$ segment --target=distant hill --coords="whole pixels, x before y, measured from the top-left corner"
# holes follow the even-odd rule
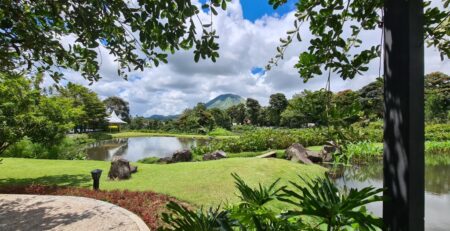
[[[158,120],[165,121],[169,120],[176,119],[180,116],[178,115],[166,115],[168,116],[160,115],[153,115],[147,118],[149,119]]]
[[[229,107],[240,104],[245,102],[245,99],[238,95],[230,94],[222,94],[224,95],[220,95],[215,98],[211,100],[205,104],[208,109],[213,108],[218,108],[222,110],[228,109]]]

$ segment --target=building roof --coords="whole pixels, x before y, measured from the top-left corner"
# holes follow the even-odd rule
[[[126,122],[119,118],[116,114],[114,110],[113,110],[110,116],[106,118],[108,122],[108,123],[113,124],[126,124]]]

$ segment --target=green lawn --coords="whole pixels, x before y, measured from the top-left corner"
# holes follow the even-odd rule
[[[196,205],[214,205],[225,201],[232,202],[236,201],[234,182],[230,174],[235,171],[248,183],[255,186],[260,182],[268,185],[278,178],[282,178],[282,184],[286,184],[288,180],[298,181],[297,175],[314,177],[323,175],[325,169],[316,165],[304,165],[278,159],[240,158],[233,158],[213,161],[182,163],[164,165],[135,163],[139,168],[138,173],[134,174],[130,180],[122,181],[111,181],[106,179],[110,163],[102,161],[93,161],[83,160],[79,161],[65,160],[47,160],[12,158],[4,158],[0,166],[0,187],[15,184],[28,184],[32,183],[87,187],[91,186],[90,170],[98,168],[103,170],[100,185],[100,189],[108,189],[149,190],[170,195]]]
[[[180,137],[187,138],[204,138],[206,139],[212,137],[207,135],[191,134],[186,134],[168,133],[146,132],[130,131],[128,132],[111,133],[112,137],[117,138],[137,137],[156,136]],[[218,139],[224,138],[228,138],[237,137],[239,136],[212,136],[215,138],[220,138]]]

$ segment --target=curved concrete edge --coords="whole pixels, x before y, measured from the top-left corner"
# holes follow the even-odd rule
[[[48,195],[26,194],[0,194],[0,199],[2,195],[3,196],[13,197],[15,196],[19,198],[28,197],[43,197],[60,198],[63,200],[71,200],[75,201],[79,203],[93,203],[98,204],[98,206],[114,210],[120,213],[134,222],[140,231],[150,231],[150,229],[149,228],[141,218],[132,212],[126,209],[114,204],[108,202],[95,199],[87,197],[74,196],[54,195]]]
[[[108,202],[95,199],[86,197],[72,196],[63,196],[57,195],[57,197],[67,197],[72,198],[78,200],[80,199],[85,200],[89,200],[94,201],[105,206],[108,206],[121,212],[121,213],[129,218],[134,221],[139,228],[140,231],[150,231],[150,230],[143,220],[138,216],[132,212],[126,209],[116,205]]]

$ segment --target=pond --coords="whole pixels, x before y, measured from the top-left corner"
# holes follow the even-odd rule
[[[91,144],[87,150],[88,159],[97,160],[111,160],[113,156],[121,156],[130,161],[134,162],[147,157],[158,157],[160,158],[170,156],[176,151],[185,149],[189,149],[196,146],[199,143],[207,141],[203,139],[186,138],[170,137],[133,137],[129,138],[119,138],[97,142],[93,144]]]
[[[425,230],[430,231],[446,231],[450,230],[450,165],[438,165],[434,166],[426,166],[425,171]],[[383,187],[383,168],[382,163],[376,163],[359,166],[349,167],[342,169],[335,182],[342,188],[346,187],[349,188],[360,188],[369,186],[373,186],[379,188]],[[367,206],[368,209],[378,216],[382,216],[382,203],[372,203]]]

